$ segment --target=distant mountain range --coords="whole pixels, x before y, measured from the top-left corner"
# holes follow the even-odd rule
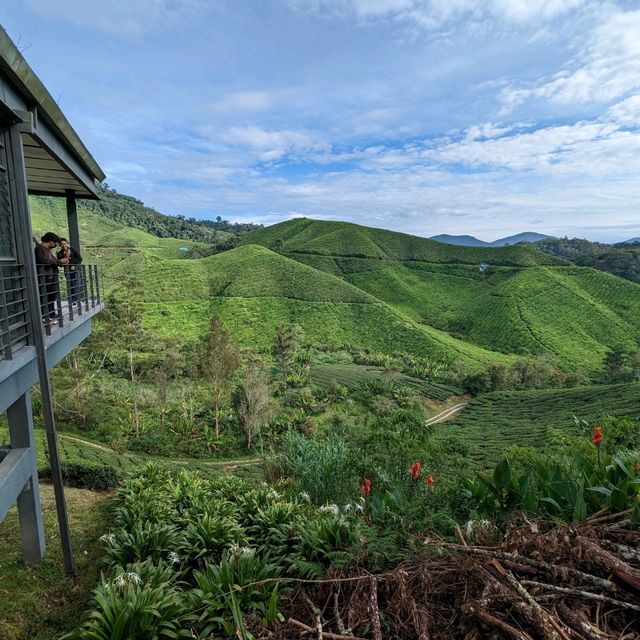
[[[622,242],[620,242],[613,246],[631,245],[636,244],[640,244],[640,236],[638,237],[634,237]]]
[[[499,239],[492,242],[486,242],[469,235],[454,235],[442,234],[430,237],[430,239],[443,243],[461,246],[486,247],[501,247],[509,245],[513,245],[522,242],[536,242],[547,239],[552,238],[553,236],[532,232],[524,232],[515,235]]]

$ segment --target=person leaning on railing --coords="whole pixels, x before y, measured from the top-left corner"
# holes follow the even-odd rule
[[[57,254],[57,260],[68,258],[68,264],[64,266],[64,271],[67,287],[69,305],[72,306],[74,303],[81,304],[82,283],[81,268],[82,258],[79,252],[74,248],[70,246],[66,238],[60,237],[59,241],[60,249]]]
[[[59,291],[58,284],[58,267],[67,265],[69,261],[68,257],[58,258],[51,253],[52,249],[60,242],[60,238],[53,232],[47,232],[41,238],[41,242],[36,244],[35,251],[35,257],[38,273],[38,281],[43,321],[44,325],[54,323],[58,320],[55,309],[55,302],[58,296]]]

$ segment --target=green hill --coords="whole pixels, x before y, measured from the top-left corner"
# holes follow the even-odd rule
[[[386,230],[366,227],[346,222],[318,221],[305,218],[300,218],[252,231],[243,236],[242,242],[263,245],[286,254],[304,255],[308,254],[322,256],[364,258],[380,260],[472,264],[477,266],[482,262],[497,265],[525,266],[544,264],[562,264],[561,259],[543,254],[531,248],[519,245],[500,248],[468,247],[448,245],[424,238]]]
[[[526,355],[551,355],[565,368],[584,367],[591,371],[598,370],[607,351],[613,345],[624,345],[631,349],[639,349],[640,343],[640,289],[637,285],[589,268],[569,267],[541,267],[496,269],[485,280],[473,268],[452,270],[439,265],[413,267],[391,266],[377,270],[351,274],[346,277],[347,281],[392,305],[415,320],[451,333],[463,339],[496,351]]]
[[[346,223],[297,219],[239,235],[240,247],[196,260],[186,257],[211,253],[211,245],[177,238],[161,237],[125,223],[131,219],[140,222],[140,202],[131,214],[124,210],[131,200],[113,193],[99,204],[78,203],[84,259],[101,264],[109,284],[131,274],[143,280],[150,327],[188,341],[200,336],[213,312],[221,315],[241,344],[267,347],[278,324],[296,322],[302,325],[309,339],[320,344],[373,349],[385,353],[407,352],[448,361],[462,360],[473,369],[530,355],[549,357],[564,369],[598,374],[609,347],[623,345],[632,350],[640,349],[640,286],[589,268],[574,266],[523,245],[494,248],[453,246],[418,237]],[[66,212],[62,199],[31,197],[31,207],[34,232],[66,231]],[[161,213],[147,225],[165,224]],[[489,262],[488,273],[480,274],[479,263]],[[230,235],[216,230],[222,239]]]
[[[147,306],[149,325],[160,335],[169,335],[183,339],[193,339],[204,331],[212,314],[218,314],[238,342],[242,345],[265,348],[272,343],[276,325],[286,323],[300,324],[310,342],[337,347],[347,345],[389,353],[408,352],[447,361],[462,360],[475,370],[495,361],[509,362],[511,358],[455,339],[440,330],[418,324],[360,289],[333,275],[312,268],[260,246],[244,245],[235,249],[200,260],[168,260],[155,257],[147,260],[145,269],[140,273],[144,286],[144,299]]]

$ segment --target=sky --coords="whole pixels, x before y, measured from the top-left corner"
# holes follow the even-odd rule
[[[485,241],[527,230],[614,242],[640,235],[640,0],[108,0],[1,0],[0,21],[59,104],[107,175],[107,184],[168,214],[270,224],[297,217],[348,221],[425,236],[442,233],[475,235]]]

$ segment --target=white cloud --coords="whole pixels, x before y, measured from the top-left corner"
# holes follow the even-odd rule
[[[588,0],[282,0],[295,10],[329,12],[343,17],[354,16],[363,19],[391,19],[395,21],[403,21],[432,31],[454,19],[478,21],[489,18],[507,22],[520,23],[547,21],[572,11],[586,4]]]
[[[272,92],[256,90],[248,90],[229,93],[225,95],[219,100],[212,105],[212,110],[219,112],[232,114],[252,112],[260,112],[269,110],[274,105],[274,96]]]
[[[325,152],[329,150],[330,146],[306,132],[291,130],[279,130],[271,131],[255,126],[245,126],[243,127],[233,127],[225,131],[212,135],[215,139],[227,145],[247,148],[256,154],[256,159],[263,162],[275,161],[288,155],[298,157],[307,155],[312,152]]]
[[[559,72],[553,77],[533,87],[509,87],[503,90],[501,97],[504,107],[503,116],[517,106],[530,99],[542,99],[562,105],[570,105],[584,103],[606,103],[640,88],[640,10],[626,12],[616,11],[590,33],[581,51],[568,67]]]

